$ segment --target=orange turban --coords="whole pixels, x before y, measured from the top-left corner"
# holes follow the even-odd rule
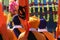
[[[32,28],[38,28],[40,21],[40,19],[35,16],[33,16],[29,18],[29,23]]]

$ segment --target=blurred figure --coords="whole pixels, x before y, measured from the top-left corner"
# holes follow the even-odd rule
[[[29,17],[29,22],[28,20],[29,25],[27,27],[30,25],[30,27],[29,31],[26,32],[28,33],[24,32],[19,35],[19,36],[18,40],[46,40],[43,34],[42,34],[37,31],[39,23],[40,23],[40,19],[35,16],[31,16],[33,17]],[[26,23],[26,25],[27,25],[27,24]],[[28,36],[27,37],[27,35],[28,35]]]
[[[47,27],[47,23],[45,19],[43,17],[42,19],[41,17],[40,22],[39,28],[42,29],[46,29]]]
[[[21,31],[19,31],[19,28],[24,29],[24,27],[23,28],[21,22],[24,20],[25,20],[25,17],[26,15],[25,15],[25,7],[19,6],[19,8],[18,8],[18,14],[17,14],[13,16],[13,23],[14,23],[14,27],[17,27],[14,29],[14,31],[17,37],[17,39],[21,32]],[[21,19],[23,19],[21,20]],[[20,27],[18,28],[18,27]]]
[[[2,4],[0,2],[0,40],[9,40],[9,36],[7,30],[8,32],[6,24],[7,18],[4,14],[2,7]],[[7,35],[8,35],[8,36],[7,37]]]
[[[14,25],[21,25],[21,21],[18,19],[20,18],[24,20],[25,20],[26,15],[25,12],[25,7],[19,6],[18,13],[19,14],[17,14],[13,17],[13,21]]]
[[[18,12],[18,3],[16,1],[18,0],[12,0],[9,5],[9,13],[7,17],[8,17],[7,22],[7,23],[10,27],[11,29],[13,25],[13,24],[12,20],[13,16],[17,14]]]
[[[54,35],[53,37],[52,33],[48,32],[47,27],[47,23],[45,19],[43,18],[41,18],[40,20],[39,29],[38,27],[38,32],[42,33],[45,37],[46,39],[47,40],[55,40]]]
[[[18,2],[17,4],[16,0],[15,0],[11,1],[11,3],[9,5],[9,11],[11,14],[11,16],[15,15],[18,10]]]

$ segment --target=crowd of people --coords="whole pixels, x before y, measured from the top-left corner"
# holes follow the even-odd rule
[[[29,17],[29,21],[26,20],[26,12],[25,11],[26,9],[25,8],[26,6],[19,6],[19,4],[18,3],[16,3],[16,0],[14,0],[9,4],[9,13],[7,17],[7,20],[4,20],[4,21],[7,21],[7,25],[8,27],[7,27],[9,30],[12,29],[12,31],[14,32],[15,35],[16,36],[17,40],[55,40],[55,37],[54,36],[52,36],[52,34],[50,32],[48,32],[48,30],[46,29],[46,20],[43,18],[42,19],[39,18],[34,15],[34,16]],[[6,22],[4,23],[4,22],[1,23],[6,24]],[[2,9],[1,9],[2,10]],[[2,11],[3,12],[3,11]],[[40,30],[41,29],[41,30]],[[42,29],[43,29],[43,30]],[[48,35],[47,35],[48,34]]]

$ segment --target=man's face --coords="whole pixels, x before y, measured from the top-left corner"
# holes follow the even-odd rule
[[[20,16],[21,15],[25,13],[25,9],[23,7],[23,13],[20,9],[19,12]]]
[[[23,9],[18,11],[20,12],[18,13],[20,18],[25,19],[26,15],[25,14],[25,9],[23,8]]]

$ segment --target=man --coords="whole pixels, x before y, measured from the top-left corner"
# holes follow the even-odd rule
[[[25,20],[26,15],[25,14],[25,7],[19,6],[18,13],[19,14],[16,14],[13,18],[14,25],[20,25],[21,23],[19,19],[20,18]]]
[[[8,24],[11,29],[12,27],[12,17],[17,14],[18,10],[18,2],[17,4],[16,0],[12,0],[9,5],[9,12],[8,16],[7,23]]]
[[[21,31],[19,31],[19,27],[22,28],[22,26],[21,22],[23,19],[24,21],[26,16],[25,13],[25,7],[19,6],[18,12],[19,13],[14,16],[13,15],[13,19],[14,27],[17,27],[13,29],[15,30],[14,31],[18,39],[19,34],[20,36]],[[24,30],[24,29],[25,28],[21,29]],[[22,20],[20,20],[21,18]]]

